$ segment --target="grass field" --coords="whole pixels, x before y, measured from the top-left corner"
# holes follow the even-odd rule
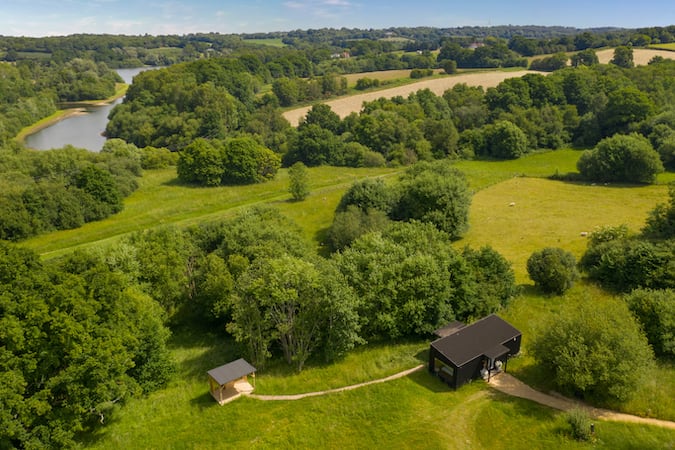
[[[675,51],[675,43],[665,43],[663,44],[653,44],[649,46],[649,48],[661,50]]]
[[[546,448],[672,448],[675,444],[674,431],[641,425],[607,422],[596,423],[596,441],[588,445],[571,440],[568,428],[560,412],[497,393],[480,381],[453,392],[423,370],[398,380],[341,393],[295,401],[267,402],[246,397],[220,408],[210,397],[204,372],[241,355],[238,345],[224,335],[197,325],[175,330],[170,349],[179,369],[177,375],[167,388],[119,407],[94,436],[83,437],[85,446],[96,448],[360,448],[369,447],[470,449],[475,448],[517,449]],[[662,175],[657,186],[598,186],[549,180],[549,175],[574,172],[580,150],[560,150],[537,153],[512,161],[457,161],[456,166],[465,173],[474,192],[470,217],[470,230],[456,247],[491,245],[513,263],[522,292],[501,314],[524,333],[522,355],[509,362],[509,372],[544,391],[550,389],[550,382],[542,376],[528,352],[528,341],[566,302],[621,302],[618,298],[582,281],[562,297],[541,296],[527,279],[524,263],[531,252],[544,246],[560,246],[580,256],[587,242],[579,233],[600,225],[627,224],[634,232],[640,229],[648,211],[668,197],[666,184],[674,175]],[[287,172],[282,170],[274,181],[261,185],[213,188],[184,187],[175,182],[175,169],[146,172],[139,190],[125,201],[125,211],[112,218],[74,230],[49,234],[29,240],[26,244],[48,258],[82,246],[104,245],[130,232],[164,224],[186,225],[230,215],[247,206],[269,202],[298,223],[319,249],[340,197],[353,181],[369,176],[382,176],[391,181],[401,169],[358,169],[321,167],[309,169],[312,195],[304,202],[289,202]],[[333,366],[310,360],[304,372],[296,373],[282,362],[274,363],[256,376],[256,392],[262,394],[292,394],[334,388],[383,377],[426,362],[427,340],[375,343],[361,347]],[[633,401],[615,407],[629,413],[675,420],[675,366],[661,364]]]
[[[243,42],[258,45],[264,45],[276,47],[284,47],[287,45],[283,43],[281,38],[277,38],[275,39],[269,38],[271,39],[244,39]]]
[[[37,251],[46,257],[57,256],[77,248],[110,243],[129,233],[166,224],[187,225],[235,214],[240,208],[261,203],[271,203],[286,211],[302,225],[308,239],[314,239],[315,234],[332,223],[332,213],[343,192],[355,181],[367,176],[377,176],[395,173],[398,169],[363,169],[320,167],[311,170],[310,186],[312,193],[306,201],[301,203],[289,202],[287,170],[281,170],[272,182],[249,186],[234,186],[210,188],[199,188],[177,184],[175,168],[163,170],[147,171],[140,181],[140,188],[125,201],[125,208],[121,213],[102,221],[89,223],[78,229],[61,231],[39,236],[24,242],[26,246]]]
[[[175,336],[173,352],[179,363],[179,376],[170,386],[143,399],[133,400],[117,411],[107,424],[85,442],[88,447],[105,449],[128,448],[214,449],[219,448],[327,448],[331,449],[382,448],[466,449],[481,448],[510,449],[553,448],[667,448],[675,442],[675,432],[648,426],[606,422],[596,423],[596,443],[584,445],[572,440],[561,413],[524,400],[505,396],[492,390],[483,382],[475,382],[454,392],[424,370],[398,380],[350,391],[294,401],[267,402],[244,397],[222,407],[215,403],[208,392],[204,374],[206,370],[234,357],[233,346],[226,339],[207,333],[196,339],[194,333],[179,333]],[[266,371],[255,379],[257,392],[293,393],[383,376],[418,364],[427,343],[419,342],[387,346],[373,345],[330,367],[311,366],[300,375],[289,375],[285,369]]]

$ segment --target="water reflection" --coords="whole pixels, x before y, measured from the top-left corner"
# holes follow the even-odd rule
[[[114,106],[122,102],[121,98],[110,104],[88,107],[78,114],[66,118],[54,124],[26,137],[25,142],[27,147],[40,150],[59,148],[69,145],[98,152],[102,149],[106,139],[101,135],[105,130],[108,120],[108,114]],[[127,84],[131,83],[134,76],[143,71],[151,68],[118,69],[117,71]]]

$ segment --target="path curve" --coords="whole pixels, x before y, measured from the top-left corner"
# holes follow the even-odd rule
[[[250,394],[249,396],[256,399],[268,401],[277,400],[296,400],[308,397],[318,396],[333,393],[351,390],[370,385],[385,382],[404,377],[425,367],[426,365],[422,364],[415,367],[392,375],[384,378],[369,381],[348,386],[326,390],[300,394],[284,395],[266,395]]]
[[[511,396],[527,399],[552,408],[565,411],[575,408],[580,408],[588,412],[590,416],[602,420],[647,424],[675,430],[675,422],[660,419],[646,418],[599,408],[592,407],[583,403],[558,395],[554,396],[543,393],[532,388],[508,373],[501,373],[492,377],[488,385],[494,389]],[[352,390],[366,386],[398,379],[425,368],[425,363],[386,377],[343,387],[306,393],[285,395],[270,395],[248,394],[249,397],[265,401],[288,401]]]
[[[575,408],[580,408],[588,412],[588,414],[596,419],[654,425],[666,428],[675,429],[675,422],[665,420],[646,418],[628,414],[620,413],[605,409],[595,408],[562,396],[556,396],[545,394],[532,388],[516,378],[507,373],[503,373],[492,377],[489,384],[492,388],[509,395],[531,400],[549,407],[565,411]]]

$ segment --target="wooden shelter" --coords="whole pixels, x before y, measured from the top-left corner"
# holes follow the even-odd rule
[[[520,332],[507,322],[493,314],[467,326],[459,322],[454,322],[436,331],[439,338],[431,343],[429,355],[429,371],[437,376],[450,386],[456,389],[466,383],[481,377],[489,380],[490,375],[505,369],[508,358],[519,352],[522,336]]]
[[[239,359],[208,371],[210,390],[211,394],[217,402],[221,405],[237,398],[243,394],[250,394],[254,388],[248,381],[248,376],[252,375],[255,380],[256,368],[243,359]]]

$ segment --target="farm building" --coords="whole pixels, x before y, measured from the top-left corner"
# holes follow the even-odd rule
[[[212,369],[208,371],[210,390],[211,394],[217,402],[221,405],[237,398],[243,394],[248,394],[252,392],[254,388],[248,381],[248,375],[255,375],[256,368],[243,359],[239,359],[222,366]]]
[[[507,322],[493,314],[483,318],[467,326],[460,322],[454,322],[436,331],[439,338],[431,343],[429,355],[429,371],[437,376],[450,386],[456,389],[466,383],[481,377],[488,379],[494,373],[506,368],[507,359],[520,351],[521,333]]]

